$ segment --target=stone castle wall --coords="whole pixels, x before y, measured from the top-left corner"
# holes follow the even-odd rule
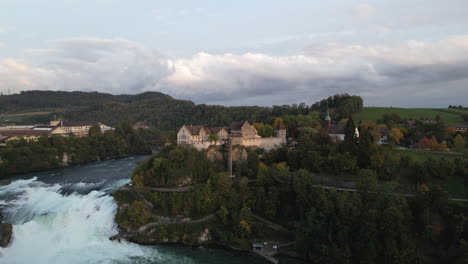
[[[254,146],[265,149],[266,151],[270,151],[270,150],[278,147],[286,143],[284,138],[276,137],[269,137],[265,138],[247,139],[245,139],[241,140],[241,145],[248,147],[254,147]]]
[[[269,137],[265,138],[244,139],[240,138],[233,141],[233,145],[241,145],[247,147],[257,147],[265,149],[267,151],[274,149],[286,143],[285,138],[275,137]],[[199,150],[206,149],[213,145],[218,146],[223,144],[225,142],[217,140],[219,141],[202,141],[192,142],[192,146]]]
[[[211,145],[218,146],[223,144],[223,142],[218,140],[219,141],[202,141],[192,142],[192,144],[190,144],[198,150],[208,149],[208,147],[213,146]]]

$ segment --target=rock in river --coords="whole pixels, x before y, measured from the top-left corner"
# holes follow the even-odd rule
[[[0,247],[7,247],[10,242],[12,234],[13,228],[12,224],[8,223],[1,223],[0,226]]]

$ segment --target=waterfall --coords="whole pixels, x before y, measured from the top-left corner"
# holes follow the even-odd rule
[[[133,258],[141,258],[148,255],[148,249],[135,244],[124,242],[120,243],[109,240],[109,237],[118,232],[113,219],[117,208],[116,203],[110,195],[102,191],[93,190],[87,194],[80,194],[76,193],[64,194],[60,191],[65,187],[59,184],[47,185],[34,178],[29,180],[19,180],[9,185],[0,187],[0,204],[5,207],[4,212],[7,221],[14,225],[13,240],[9,247],[0,249],[0,263],[45,263],[124,263]],[[78,182],[77,187],[82,188],[84,184]]]

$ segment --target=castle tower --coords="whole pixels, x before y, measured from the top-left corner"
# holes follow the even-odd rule
[[[274,131],[275,133],[275,137],[282,138],[285,144],[286,142],[286,130],[284,125],[283,122],[278,122],[276,126]]]
[[[331,119],[329,113],[329,111],[327,110],[324,124],[325,128],[330,128],[331,124]]]

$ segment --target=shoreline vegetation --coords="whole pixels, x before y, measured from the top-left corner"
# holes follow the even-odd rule
[[[0,179],[8,184],[8,179],[16,175],[66,167],[72,165],[76,165],[85,164],[98,161],[125,157],[139,155],[151,154],[151,149],[146,140],[148,136],[146,131],[136,130],[126,123],[122,123],[113,131],[102,134],[97,126],[91,131],[89,136],[85,137],[78,137],[71,135],[66,137],[60,136],[41,136],[38,141],[28,141],[21,139],[17,142],[10,142],[4,148],[0,148]],[[150,137],[155,138],[152,134]]]

